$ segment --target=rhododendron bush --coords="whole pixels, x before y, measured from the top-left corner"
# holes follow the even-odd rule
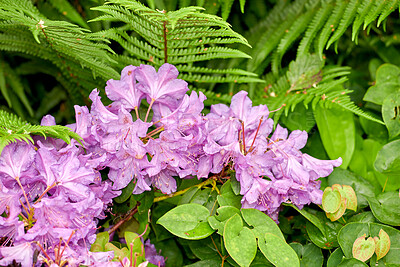
[[[361,0],[265,0],[174,0],[0,0],[0,266],[20,267],[144,267],[148,266],[179,267],[233,267],[280,266],[285,267],[400,266],[400,87],[399,18],[400,0],[381,1]]]
[[[164,266],[164,258],[154,256],[155,261],[144,253],[136,252],[134,258],[118,256],[116,250],[89,249],[96,239],[97,223],[105,219],[111,208],[113,198],[121,195],[122,189],[133,195],[146,195],[149,190],[154,194],[172,197],[177,193],[177,181],[193,179],[199,189],[211,185],[211,192],[221,193],[218,184],[235,183],[237,187],[232,189],[240,200],[242,209],[256,209],[268,215],[277,222],[282,203],[292,203],[299,208],[311,203],[322,204],[322,193],[318,178],[328,176],[334,168],[341,164],[341,160],[319,160],[300,151],[306,144],[307,132],[298,130],[288,134],[288,130],[277,124],[275,131],[273,119],[268,118],[269,112],[267,105],[253,106],[246,92],[242,91],[233,96],[230,107],[224,104],[212,105],[207,116],[203,112],[205,96],[202,92],[186,94],[188,87],[186,82],[177,78],[179,72],[172,64],[163,64],[158,71],[149,65],[129,66],[123,69],[120,80],[109,80],[105,89],[106,94],[113,102],[105,107],[96,88],[90,93],[91,107],[75,106],[76,123],[67,126],[82,137],[82,143],[73,140],[70,145],[59,139],[36,137],[34,143],[16,142],[5,147],[0,158],[1,196],[1,220],[0,231],[10,245],[0,248],[1,256],[0,264],[10,264],[14,260],[25,266],[42,263],[64,265],[92,265],[117,266],[140,260]],[[207,217],[214,216],[219,206],[225,207],[217,197],[207,209],[199,204],[194,204],[193,210],[202,207],[208,211]],[[203,226],[209,228],[201,229],[192,236],[188,235],[193,239],[205,238],[214,232],[210,226]],[[50,114],[42,118],[42,125],[55,125],[55,120]],[[148,103],[146,114],[140,114],[139,109],[143,99]],[[109,262],[116,257],[120,262]]]

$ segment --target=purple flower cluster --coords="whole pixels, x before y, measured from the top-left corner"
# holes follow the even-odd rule
[[[139,67],[129,66],[122,71],[121,79],[108,81],[105,90],[108,97],[114,102],[110,105],[104,106],[96,89],[89,95],[93,103],[90,111],[85,107],[75,107],[77,116],[76,131],[84,139],[86,150],[92,153],[90,160],[96,163],[98,168],[109,168],[108,176],[113,183],[113,190],[124,189],[133,179],[135,184],[134,194],[140,194],[154,186],[163,193],[168,194],[176,191],[176,181],[174,177],[184,178],[192,175],[196,175],[198,158],[202,152],[202,144],[205,140],[204,131],[204,119],[201,113],[204,106],[205,97],[202,93],[187,95],[188,87],[186,82],[177,78],[178,72],[174,65],[165,64],[157,71],[151,66],[143,65]],[[143,98],[147,100],[148,106],[144,119],[140,119],[139,110]],[[152,110],[152,122],[147,122],[151,114]]]
[[[2,244],[0,248],[0,266],[11,264],[14,260],[24,266],[39,266],[43,263],[62,265],[68,262],[68,266],[88,265],[101,256],[106,260],[113,257],[112,253],[101,254],[89,254],[89,249],[96,237],[97,223],[98,219],[105,218],[104,211],[107,206],[119,192],[111,190],[111,182],[102,180],[98,171],[94,168],[89,155],[83,153],[83,149],[77,147],[75,142],[68,145],[59,140],[38,138],[34,145],[23,142],[14,143],[5,147],[0,158],[0,215],[0,233]],[[54,124],[54,118],[47,116],[42,120],[42,124]]]
[[[269,112],[267,106],[261,105],[253,107],[251,100],[247,97],[247,92],[241,91],[232,97],[230,108],[224,104],[212,105],[210,113],[205,116],[207,136],[207,140],[204,146],[205,155],[203,157],[200,176],[205,178],[209,172],[219,173],[229,164],[235,170],[236,178],[241,184],[242,208],[254,208],[265,212],[277,222],[279,208],[283,202],[293,203],[300,208],[307,204],[313,203],[320,204],[322,200],[322,192],[318,178],[327,176],[333,171],[333,167],[340,166],[342,160],[318,160],[300,151],[305,145],[308,137],[306,132],[297,130],[288,135],[288,130],[278,125],[274,132],[272,119],[268,119]]]
[[[163,64],[157,72],[151,65],[129,66],[123,69],[120,80],[109,80],[105,89],[107,96],[114,102],[106,107],[102,102],[98,90],[93,90],[89,97],[92,101],[91,108],[75,106],[76,123],[68,126],[83,138],[85,151],[74,143],[67,145],[59,140],[38,138],[34,145],[20,143],[8,145],[3,151],[0,158],[0,215],[0,234],[8,239],[1,241],[6,245],[13,241],[13,247],[0,247],[0,265],[8,264],[15,260],[25,266],[32,264],[34,250],[39,252],[38,262],[55,262],[68,261],[69,266],[104,261],[111,257],[110,253],[98,254],[88,252],[88,246],[94,242],[97,218],[102,218],[104,210],[117,194],[132,181],[135,185],[133,193],[137,195],[154,187],[166,195],[176,191],[176,178],[206,178],[213,174],[220,174],[230,169],[235,171],[236,179],[240,182],[243,208],[255,208],[265,212],[276,220],[282,202],[291,202],[300,208],[309,203],[321,204],[322,194],[318,178],[328,176],[335,167],[341,165],[341,159],[326,161],[319,160],[301,152],[307,140],[307,132],[294,130],[289,136],[287,130],[278,125],[274,132],[268,109],[265,105],[253,106],[246,92],[242,91],[233,96],[230,107],[223,104],[212,105],[209,115],[202,114],[206,97],[201,93],[186,94],[188,87],[186,82],[177,78],[179,73],[173,65]],[[106,168],[110,181],[102,181],[99,171]],[[54,118],[47,116],[41,122],[46,125],[54,125]],[[164,259],[156,258],[159,263]]]
[[[118,190],[125,187],[133,178],[135,183],[134,195],[150,189],[154,186],[166,194],[176,191],[175,177],[185,178],[190,177],[206,178],[211,174],[218,174],[230,168],[236,172],[236,178],[240,182],[243,208],[254,208],[264,211],[276,220],[282,202],[291,202],[301,208],[308,203],[321,203],[322,194],[317,179],[329,175],[333,168],[341,164],[341,160],[321,161],[301,152],[307,140],[307,133],[303,131],[293,131],[288,137],[288,131],[278,125],[274,133],[272,119],[268,119],[269,111],[266,105],[253,106],[246,92],[242,91],[233,96],[230,107],[223,104],[213,105],[209,114],[205,116],[201,113],[204,107],[203,101],[207,98],[201,93],[186,95],[188,88],[186,82],[177,78],[178,72],[174,65],[164,64],[157,73],[153,67],[144,65],[138,67],[128,66],[122,71],[121,80],[109,80],[106,87],[106,95],[115,102],[108,106],[103,105],[95,89],[90,96],[93,102],[90,113],[85,109],[78,106],[77,131],[87,142],[88,150],[97,153],[102,165],[110,168],[109,177],[113,182],[113,189]],[[148,107],[144,120],[140,119],[139,110],[143,98],[147,101]],[[151,109],[153,113],[151,122],[147,122]]]

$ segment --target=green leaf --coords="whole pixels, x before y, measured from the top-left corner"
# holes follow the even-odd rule
[[[381,194],[376,197],[371,197],[365,196],[375,217],[383,223],[395,226],[400,226],[400,209],[399,211],[400,204],[400,200],[398,192],[392,192],[386,192]]]
[[[101,252],[105,251],[105,246],[109,241],[109,235],[107,231],[103,232],[101,232],[96,235],[96,239],[94,243],[91,246],[91,247],[90,251],[95,252]]]
[[[290,113],[286,116],[281,116],[280,119],[283,123],[290,131],[299,130],[303,130],[307,132],[309,132],[315,125],[314,113],[313,112],[311,108],[305,109],[307,108],[303,105],[296,105],[296,106],[293,111],[289,112]]]
[[[119,197],[114,198],[114,201],[117,203],[122,203],[126,201],[131,196],[134,189],[135,185],[133,181],[133,179],[126,187],[121,190],[121,195],[117,196]]]
[[[331,159],[336,159],[341,156],[343,161],[341,168],[346,169],[349,164],[353,154],[355,146],[355,129],[353,113],[341,109],[337,107],[333,107],[332,109],[326,109],[318,105],[315,111],[315,117],[319,131],[321,135],[321,139],[327,153]]]
[[[388,235],[390,237],[391,243],[390,249],[387,255],[378,261],[378,263],[383,263],[389,266],[400,266],[400,231],[392,227],[386,225],[374,223],[349,223],[343,227],[339,233],[338,238],[339,242],[344,254],[348,258],[352,258],[352,249],[354,241],[359,237],[365,234],[367,236],[378,236],[381,229],[383,229]]]
[[[236,209],[241,209],[241,202],[242,196],[240,195],[236,195],[232,189],[231,183],[229,179],[227,182],[225,182],[221,188],[221,195],[217,195],[217,199],[220,206],[232,206],[238,208]]]
[[[162,255],[166,260],[166,267],[184,266],[183,265],[183,256],[182,254],[183,252],[174,239],[170,238],[171,239],[164,240],[160,242],[158,242],[154,244],[157,250],[157,251],[161,250]]]
[[[390,239],[388,234],[382,229],[379,232],[379,239],[378,237],[374,237],[375,243],[375,252],[377,256],[377,260],[381,259],[382,258],[389,252],[390,246]]]
[[[341,203],[341,195],[339,191],[340,190],[332,190],[332,188],[330,187],[326,187],[323,193],[322,202],[323,210],[328,213],[332,213],[336,212],[339,208]]]
[[[234,207],[230,206],[222,206],[217,209],[217,215],[212,216],[208,218],[208,221],[211,227],[212,227],[215,231],[216,229],[218,234],[223,235],[224,228],[227,221],[228,220],[236,214],[240,215],[240,210]]]
[[[383,146],[381,150],[378,153],[375,163],[375,167],[378,171],[383,173],[400,174],[400,154],[398,153],[400,150],[400,140],[395,140]]]
[[[368,239],[364,239],[367,237],[364,235],[360,237],[359,237],[354,241],[352,251],[354,259],[355,258],[359,260],[364,262],[371,258],[375,251],[375,243],[373,238],[371,237],[366,238]]]
[[[340,205],[337,211],[333,213],[328,213],[326,214],[327,216],[332,222],[337,220],[341,218],[343,215],[346,209],[347,198],[342,198],[340,204]]]
[[[368,266],[368,265],[361,261],[357,259],[353,258],[350,259],[344,258],[338,266],[339,267],[364,267]]]
[[[366,93],[364,97],[364,101],[368,101],[380,105],[382,105],[386,97],[393,93],[398,93],[400,90],[400,68],[394,65],[390,64],[384,64],[379,67],[376,73],[376,81],[375,85],[371,86]]]
[[[283,204],[293,208],[296,210],[309,221],[320,230],[323,235],[325,234],[325,228],[322,222],[319,217],[312,213],[307,211],[306,208],[301,209],[301,210],[296,207],[295,205],[291,204]]]
[[[204,238],[212,234],[214,231],[209,225],[207,221],[209,214],[209,210],[203,206],[198,204],[191,203],[178,206],[168,212],[157,221],[157,224],[161,224],[163,226],[169,231],[175,235],[182,238],[195,240]]]
[[[285,240],[271,233],[266,233],[263,239],[258,239],[258,245],[261,251],[267,259],[277,267],[296,266],[300,266],[300,262],[297,254],[289,244],[287,244]]]
[[[359,207],[365,207],[369,204],[363,195],[374,197],[375,195],[375,191],[379,192],[379,187],[378,189],[374,187],[366,180],[360,176],[356,176],[351,172],[347,170],[344,170],[340,168],[335,168],[334,170],[328,178],[328,183],[331,187],[334,184],[341,184],[348,185],[352,187],[356,193]]]
[[[269,216],[262,212],[258,210],[254,209],[241,209],[242,216],[248,225],[253,227],[253,232],[257,239],[258,238],[262,237],[267,233],[271,233],[275,235],[284,239],[284,237],[280,229],[276,223]]]
[[[383,119],[389,132],[389,138],[393,138],[399,135],[400,133],[400,94],[398,93],[394,93],[385,98],[383,102],[382,109],[382,113]]]
[[[129,259],[130,254],[128,249],[125,247],[121,249],[117,247],[113,244],[111,243],[107,243],[105,246],[105,251],[114,251],[114,257],[113,259],[117,260],[121,260],[128,256]]]
[[[220,267],[222,262],[221,261],[220,259],[208,259],[204,260],[198,261],[192,264],[186,265],[184,266],[187,267],[205,267],[203,266],[212,267]]]
[[[319,247],[325,249],[331,249],[338,246],[337,235],[342,226],[342,224],[328,220],[324,213],[318,211],[317,216],[325,227],[322,233],[319,229],[309,222],[306,223],[306,230],[308,235],[313,243]]]
[[[134,253],[136,252],[141,253],[143,243],[142,245],[142,243],[137,233],[130,232],[126,231],[124,234],[125,239],[128,249]],[[132,248],[131,246],[132,243]]]
[[[339,265],[342,260],[343,260],[344,256],[343,252],[339,246],[329,257],[327,263],[327,267],[335,267]]]
[[[342,192],[344,193],[344,197],[345,197],[347,201],[346,206],[347,204],[347,209],[354,210],[352,211],[357,211],[357,197],[354,190],[351,186],[345,185],[343,185],[342,188]]]
[[[303,267],[321,267],[323,266],[324,258],[321,249],[316,246],[312,243],[308,243],[307,245],[303,246],[299,243],[290,243],[289,245],[292,247],[297,254],[300,260],[300,266]]]
[[[250,266],[251,263],[256,255],[257,249],[257,245],[256,238],[253,233],[249,228],[243,226],[243,222],[240,216],[236,214],[227,221],[225,225],[224,234],[224,238],[225,246],[228,252],[233,259],[241,266]]]
[[[209,237],[208,238],[200,240],[194,241],[190,241],[189,246],[194,255],[198,258],[202,260],[218,260],[220,265],[221,263],[221,258],[218,253],[217,247],[214,246],[213,240]]]

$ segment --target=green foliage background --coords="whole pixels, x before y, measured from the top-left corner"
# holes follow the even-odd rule
[[[158,67],[167,62],[176,65],[180,72],[180,78],[187,80],[192,90],[202,90],[208,98],[205,104],[229,103],[232,95],[241,90],[247,90],[254,104],[267,104],[275,120],[291,130],[300,129],[309,132],[309,141],[303,151],[322,159],[343,158],[343,165],[328,178],[322,179],[322,188],[336,183],[353,185],[359,199],[359,212],[346,212],[342,222],[330,222],[317,207],[306,208],[299,213],[290,207],[285,207],[281,214],[279,226],[287,241],[297,253],[302,266],[334,266],[354,263],[349,242],[357,237],[352,227],[365,230],[373,236],[382,227],[394,238],[399,236],[400,214],[398,210],[398,194],[394,192],[400,188],[400,102],[399,1],[341,0],[249,1],[219,0],[151,0],[139,2],[132,0],[83,0],[79,1],[55,0],[0,0],[0,149],[13,140],[31,140],[31,134],[40,134],[64,139],[79,138],[64,127],[35,126],[45,114],[52,114],[60,125],[74,122],[74,105],[90,105],[87,94],[96,87],[104,95],[104,86],[108,79],[119,79],[119,72],[127,65],[151,64]],[[222,238],[210,241],[189,241],[175,237],[154,222],[168,210],[179,204],[196,203],[206,206],[218,197],[211,188],[188,192],[182,197],[160,202],[153,206],[152,238],[168,257],[170,266],[212,264],[219,266],[224,255],[229,255],[224,249]],[[154,196],[142,196],[131,199],[128,191],[128,197],[119,201],[132,209],[138,200],[152,204]],[[399,256],[389,252],[378,264],[400,264]],[[219,195],[218,204],[238,202],[234,193],[225,188],[227,203]],[[258,252],[252,266],[272,264]],[[224,266],[238,264],[228,256]],[[189,188],[194,185],[183,182],[179,189]],[[128,211],[121,206],[114,212],[123,214]],[[135,219],[140,222],[146,212],[139,213]],[[241,224],[240,214],[234,218]],[[398,249],[395,241],[391,247]]]

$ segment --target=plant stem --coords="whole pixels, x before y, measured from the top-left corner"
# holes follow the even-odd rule
[[[210,177],[210,178],[201,183],[173,193],[166,195],[154,198],[154,203],[157,202],[170,198],[181,195],[185,193],[191,189],[192,188],[196,187],[200,188],[206,185],[212,184],[214,181],[213,177]]]
[[[121,220],[112,227],[108,232],[110,234],[114,232],[124,223],[132,218],[134,214],[136,214],[138,210],[136,206],[135,208],[130,211],[125,218]]]

